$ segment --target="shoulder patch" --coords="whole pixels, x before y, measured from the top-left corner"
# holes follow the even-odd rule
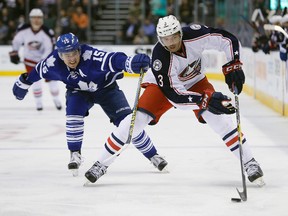
[[[194,24],[190,25],[190,28],[194,30],[198,30],[201,29],[201,25],[197,24]]]
[[[156,59],[153,63],[153,68],[155,71],[159,71],[162,67],[162,62],[158,59]]]

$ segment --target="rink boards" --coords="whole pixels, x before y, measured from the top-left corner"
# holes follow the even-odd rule
[[[261,51],[255,53],[249,48],[242,48],[241,57],[243,63],[243,67],[246,77],[244,91],[267,106],[274,110],[282,115],[288,116],[288,62],[284,62],[280,60],[279,53],[278,51],[271,52],[270,54],[266,55]],[[206,73],[209,79],[225,80],[221,70],[221,66],[226,63],[226,59],[224,53],[212,50],[204,52],[205,63]],[[17,65],[10,63],[8,52],[11,51],[11,46],[0,46],[0,62],[1,66],[0,71],[0,76],[16,76],[25,71],[24,65],[22,64]],[[124,52],[128,55],[131,55],[139,53],[146,53],[150,55],[153,48],[153,45],[119,45],[117,46],[97,45],[97,48],[109,51],[119,51]],[[20,58],[22,58],[22,50],[20,50]],[[128,76],[132,75],[126,74]]]

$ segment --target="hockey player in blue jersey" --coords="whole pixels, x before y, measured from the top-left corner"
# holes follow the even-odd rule
[[[39,62],[29,74],[23,73],[16,81],[13,87],[13,93],[17,99],[22,100],[27,93],[30,86],[35,82],[43,78],[51,80],[59,80],[66,84],[66,136],[68,148],[71,153],[68,169],[72,170],[74,176],[78,175],[78,169],[82,161],[81,151],[84,129],[84,117],[89,115],[89,110],[95,104],[99,104],[114,125],[118,126],[125,117],[131,113],[131,109],[124,94],[119,88],[116,80],[123,78],[123,70],[132,73],[140,73],[141,69],[145,72],[149,68],[150,62],[150,58],[145,54],[139,54],[128,57],[124,52],[108,52],[100,50],[85,44],[79,44],[78,39],[74,34],[70,33],[59,36],[56,42],[56,49],[45,59]],[[158,153],[152,143],[145,143],[142,139],[142,145],[149,147],[149,152],[145,155],[149,160]],[[143,134],[147,135],[143,130]]]

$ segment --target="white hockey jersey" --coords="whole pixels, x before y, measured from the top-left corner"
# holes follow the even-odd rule
[[[24,25],[17,29],[17,32],[12,42],[12,47],[13,51],[19,51],[20,47],[23,45],[24,49],[23,53],[25,61],[26,60],[28,61],[23,63],[28,64],[38,63],[41,60],[45,58],[52,52],[54,48],[55,40],[54,31],[51,29],[46,28],[48,27],[42,26],[41,29],[37,32],[33,32],[30,24],[24,24]],[[36,64],[35,65],[29,65],[33,67],[36,65]]]
[[[228,62],[234,59],[240,59],[240,50],[241,46],[237,38],[227,31],[204,26],[202,25],[194,24],[188,27],[183,27],[182,49],[182,53],[172,53],[167,50],[158,42],[155,46],[152,53],[152,67],[146,74],[144,82],[149,83],[157,83],[170,102],[176,107],[182,109],[194,109],[199,107],[195,104],[202,98],[200,94],[193,92],[187,90],[205,77],[203,64],[205,64],[202,54],[204,50],[212,49],[225,52],[226,57]]]

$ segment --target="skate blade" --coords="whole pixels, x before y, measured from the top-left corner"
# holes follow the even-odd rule
[[[265,183],[262,177],[261,177],[257,179],[252,183],[254,183],[259,187],[261,187],[265,186]]]
[[[98,184],[93,183],[88,180],[83,184],[83,187],[93,187],[97,185]]]
[[[159,172],[164,173],[169,173],[169,169],[168,171],[167,167],[165,167]]]
[[[73,177],[77,177],[79,173],[78,174],[78,169],[71,169],[71,172]]]

